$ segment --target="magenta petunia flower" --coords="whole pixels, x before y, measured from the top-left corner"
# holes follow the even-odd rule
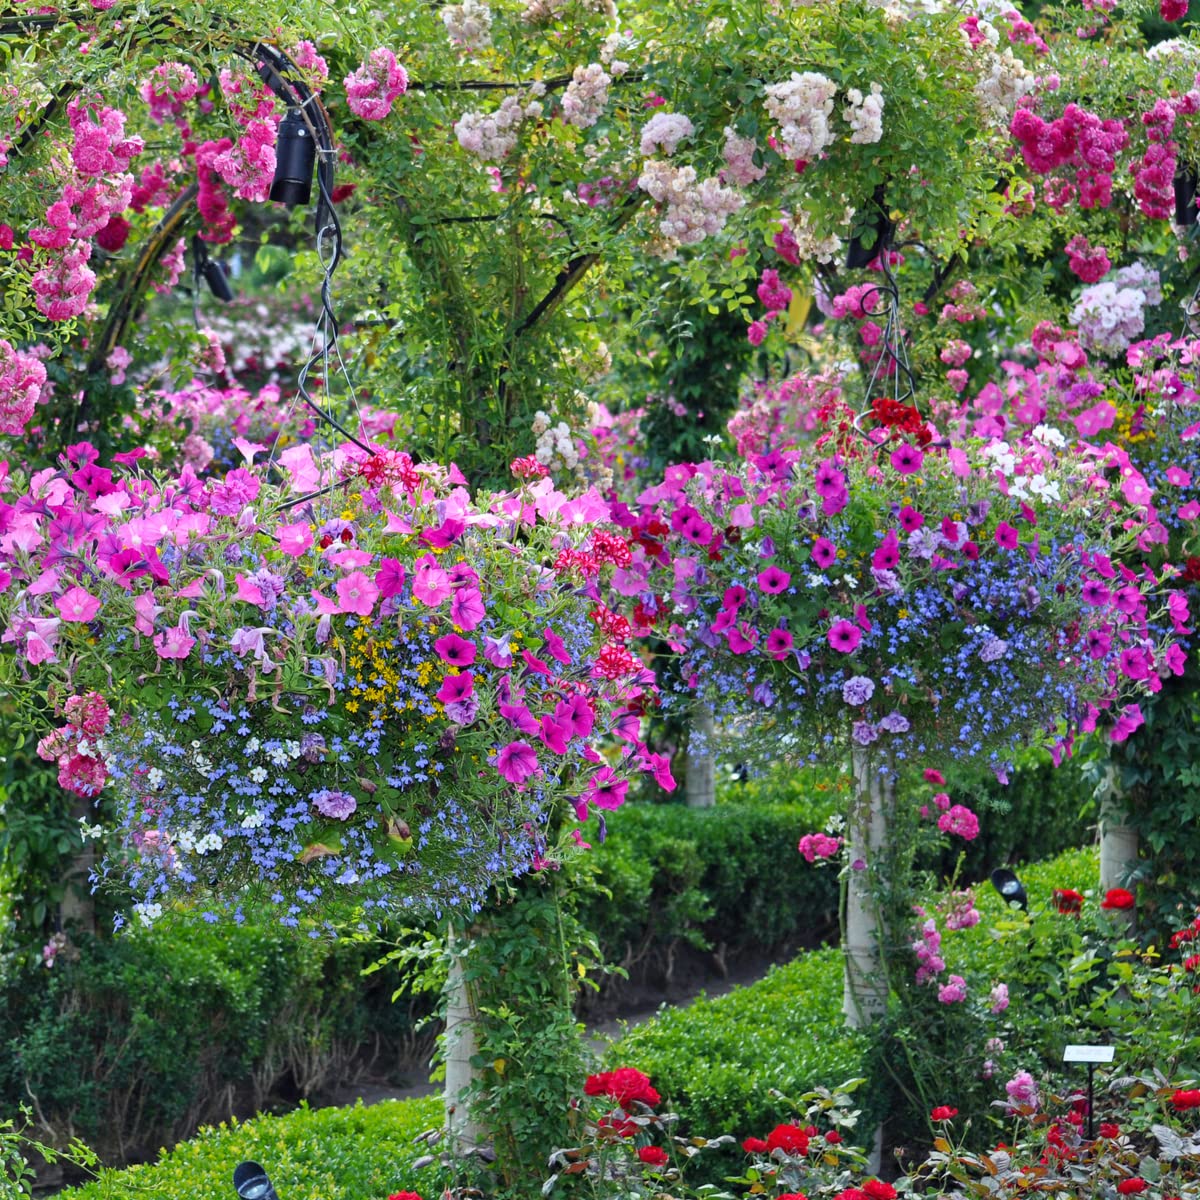
[[[813,562],[823,569],[833,566],[837,559],[837,548],[830,540],[824,537],[819,537],[812,546],[811,557]]]
[[[522,740],[506,744],[497,754],[495,766],[499,774],[511,783],[519,785],[536,773],[539,769],[536,753],[530,745]]]
[[[402,562],[396,558],[386,557],[381,560],[375,578],[375,583],[381,596],[388,598],[398,595],[402,592],[406,578],[406,570]]]
[[[628,785],[627,781],[617,779],[614,770],[606,766],[596,773],[590,782],[586,800],[605,810],[617,810],[625,801]]]
[[[773,565],[757,575],[758,586],[766,594],[777,594],[784,591],[791,584],[791,575],[777,566]]]
[[[565,754],[569,742],[571,738],[572,728],[567,722],[561,721],[554,716],[544,715],[540,718],[539,733],[540,740],[554,753],[560,755]]]
[[[921,468],[924,458],[923,452],[918,448],[905,442],[889,455],[891,464],[899,474],[913,474]]]
[[[470,672],[446,675],[435,697],[442,704],[460,703],[469,697],[473,692],[474,678]]]
[[[738,584],[725,589],[722,600],[722,607],[726,609],[737,609],[748,600],[748,593],[746,589]]]
[[[730,652],[738,655],[747,653],[752,650],[758,639],[758,630],[743,621],[740,625],[736,625],[728,631],[727,635]]]
[[[572,695],[567,699],[558,703],[555,708],[555,718],[570,725],[572,736],[589,737],[593,729],[595,718],[594,710],[586,698],[579,695]]]
[[[862,631],[853,623],[844,619],[835,622],[827,632],[827,641],[832,648],[842,653],[851,653],[858,647],[862,638]]]
[[[1082,602],[1090,606],[1097,607],[1106,605],[1112,596],[1108,588],[1097,580],[1088,580],[1083,585],[1081,592]]]
[[[480,591],[474,586],[459,587],[452,596],[450,612],[452,622],[467,632],[475,629],[485,616],[485,608]]]
[[[794,645],[793,637],[787,630],[780,627],[772,630],[766,638],[765,649],[770,656],[781,661],[789,655]]]
[[[835,460],[831,459],[825,459],[817,466],[814,476],[814,489],[821,497],[829,497],[836,496],[845,491],[845,476],[837,467]]]
[[[550,627],[543,630],[546,653],[560,663],[566,665],[571,663],[571,656],[567,651],[563,640]]]
[[[897,565],[899,558],[899,540],[895,530],[888,530],[880,544],[873,553],[872,560],[872,567],[877,570],[889,570]]]
[[[1004,549],[1016,549],[1019,545],[1019,534],[1016,528],[1002,520],[997,526],[995,533],[995,542]]]
[[[473,665],[476,655],[476,647],[474,643],[455,634],[449,634],[437,639],[434,643],[434,649],[441,660],[455,667],[463,667]]]
[[[913,532],[921,527],[924,523],[925,518],[922,514],[907,504],[899,511],[897,518],[905,532]]]

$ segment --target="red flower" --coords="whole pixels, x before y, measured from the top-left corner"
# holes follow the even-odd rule
[[[633,1102],[640,1102],[652,1107],[660,1102],[661,1096],[651,1085],[647,1076],[633,1068],[620,1068],[614,1071],[591,1075],[585,1082],[584,1092],[590,1096],[608,1096],[627,1110]]]
[[[806,1154],[808,1150],[809,1136],[803,1128],[789,1124],[782,1124],[775,1127],[768,1135],[766,1144],[769,1152],[780,1148],[790,1154]]]
[[[897,1200],[897,1191],[893,1186],[877,1179],[868,1179],[862,1183],[862,1191],[873,1200]]]
[[[659,1147],[651,1146],[645,1146],[638,1149],[638,1156],[640,1161],[648,1165],[659,1167],[667,1164],[669,1160],[667,1152]]]
[[[614,1120],[613,1116],[604,1116],[597,1121],[597,1128],[603,1130],[611,1130],[617,1137],[626,1138],[634,1136],[638,1130],[638,1124],[630,1119]]]
[[[422,1200],[418,1193],[406,1191],[391,1194],[387,1200]]]
[[[843,1139],[841,1134],[836,1129],[828,1132],[824,1135],[824,1139],[827,1144],[836,1145],[842,1143]]]
[[[1080,914],[1084,898],[1082,894],[1072,889],[1054,889],[1053,895],[1059,914],[1076,915]]]
[[[1118,1193],[1122,1195],[1135,1195],[1147,1189],[1149,1185],[1146,1180],[1139,1177],[1132,1177],[1121,1181],[1117,1186]]]
[[[1181,577],[1185,582],[1200,582],[1200,557],[1193,556],[1186,559],[1185,568]]]
[[[1176,1090],[1170,1100],[1176,1110],[1183,1111],[1194,1108],[1200,1108],[1200,1090]]]
[[[776,1200],[809,1200],[803,1193],[785,1193],[776,1198]]]
[[[759,1153],[768,1151],[768,1145],[766,1141],[762,1139],[754,1137],[749,1137],[742,1142],[742,1148],[747,1153]]]
[[[1125,910],[1132,909],[1136,902],[1133,893],[1124,888],[1115,888],[1108,891],[1100,907],[1109,910]]]
[[[1117,1124],[1109,1123],[1101,1123],[1099,1127],[1099,1132],[1101,1137],[1112,1139],[1117,1138],[1120,1134],[1120,1129]]]
[[[958,1115],[958,1109],[950,1106],[942,1105],[932,1109],[930,1116],[932,1121],[947,1121],[952,1119]]]

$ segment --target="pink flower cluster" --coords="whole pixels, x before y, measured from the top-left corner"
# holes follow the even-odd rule
[[[828,859],[837,853],[842,844],[842,838],[818,832],[802,836],[798,844],[798,850],[803,856],[807,862],[812,863],[818,859]]]
[[[1111,268],[1111,263],[1103,246],[1091,246],[1086,236],[1082,234],[1076,234],[1068,242],[1065,248],[1069,258],[1070,270],[1085,284],[1096,284]]]
[[[1200,93],[1194,90],[1181,97],[1170,100],[1159,98],[1148,112],[1142,114],[1142,121],[1147,133],[1148,145],[1140,160],[1130,165],[1130,171],[1134,176],[1134,189],[1141,213],[1151,219],[1171,219],[1174,214],[1174,198],[1173,181],[1176,168],[1178,145],[1172,138],[1177,114],[1194,114],[1200,107]]]
[[[748,338],[752,345],[759,345],[765,338],[768,324],[787,308],[792,298],[792,290],[780,280],[777,270],[768,268],[763,271],[757,290],[757,295],[766,310],[763,316],[752,323],[748,331]]]
[[[82,797],[93,797],[101,791],[107,777],[107,769],[95,742],[108,731],[112,714],[106,701],[98,692],[72,695],[63,708],[68,724],[41,739],[37,747],[38,756],[47,761],[56,761],[58,765],[58,782],[65,790]]]
[[[1070,102],[1060,117],[1048,122],[1027,106],[1018,107],[1011,118],[1010,131],[1019,144],[1027,166],[1038,175],[1049,176],[1061,169],[1074,169],[1074,184],[1060,177],[1052,178],[1047,200],[1053,207],[1063,207],[1077,195],[1082,208],[1108,207],[1112,198],[1112,175],[1116,166],[1116,156],[1128,145],[1129,137],[1120,119],[1103,119]]]
[[[0,338],[0,433],[20,437],[31,418],[47,378],[45,368],[36,356],[30,352],[16,349],[6,340]]]
[[[918,966],[915,978],[918,985],[931,980],[946,970],[946,964],[940,953],[941,943],[941,936],[934,919],[930,918],[921,927],[919,940],[911,944],[918,961]]]
[[[374,121],[383,120],[390,114],[394,101],[407,91],[408,77],[404,67],[398,63],[393,52],[387,48],[381,47],[372,51],[363,65],[345,78],[347,102],[352,113],[364,120]]]

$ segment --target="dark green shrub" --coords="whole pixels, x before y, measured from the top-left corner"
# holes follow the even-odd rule
[[[383,1102],[369,1107],[311,1110],[305,1107],[282,1117],[263,1116],[244,1123],[232,1121],[202,1131],[194,1140],[181,1143],[154,1163],[105,1173],[98,1181],[60,1193],[64,1200],[232,1200],[232,1174],[239,1161],[256,1161],[266,1169],[280,1197],[289,1200],[381,1200],[398,1191],[416,1191],[429,1198],[438,1195],[448,1179],[441,1167],[415,1168],[413,1162],[428,1151],[425,1145],[412,1142],[417,1135],[442,1123],[441,1101],[435,1098]]]
[[[607,840],[584,859],[581,869],[592,873],[599,890],[581,907],[581,921],[596,935],[606,960],[632,968],[652,957],[662,965],[678,942],[716,952],[721,962],[729,950],[766,952],[790,940],[812,945],[834,930],[838,902],[835,872],[814,868],[795,849],[801,835],[825,824],[833,801],[808,806],[784,804],[722,804],[706,810],[674,805],[629,805],[610,815]]]
[[[108,942],[85,940],[68,962],[62,954],[52,971],[22,975],[8,984],[0,1024],[0,1103],[14,1111],[19,1100],[33,1099],[43,1120],[60,1132],[73,1131],[92,1143],[105,1161],[129,1161],[191,1134],[198,1124],[240,1111],[255,1111],[281,1090],[293,1097],[307,1095],[349,1073],[361,1060],[363,1047],[397,1045],[410,1030],[406,1009],[389,1003],[393,982],[380,975],[363,981],[358,974],[374,955],[370,946],[308,939],[280,928],[182,926],[164,923]]]

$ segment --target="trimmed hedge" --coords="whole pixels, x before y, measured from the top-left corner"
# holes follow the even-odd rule
[[[282,1200],[381,1200],[398,1191],[416,1191],[426,1197],[437,1196],[450,1179],[440,1165],[417,1169],[412,1163],[429,1149],[412,1141],[419,1134],[442,1125],[441,1098],[431,1097],[338,1109],[301,1109],[282,1117],[263,1116],[244,1123],[233,1121],[205,1129],[194,1139],[163,1153],[157,1162],[104,1173],[97,1181],[59,1193],[70,1200],[232,1200],[232,1174],[237,1164],[248,1159],[263,1165]]]

